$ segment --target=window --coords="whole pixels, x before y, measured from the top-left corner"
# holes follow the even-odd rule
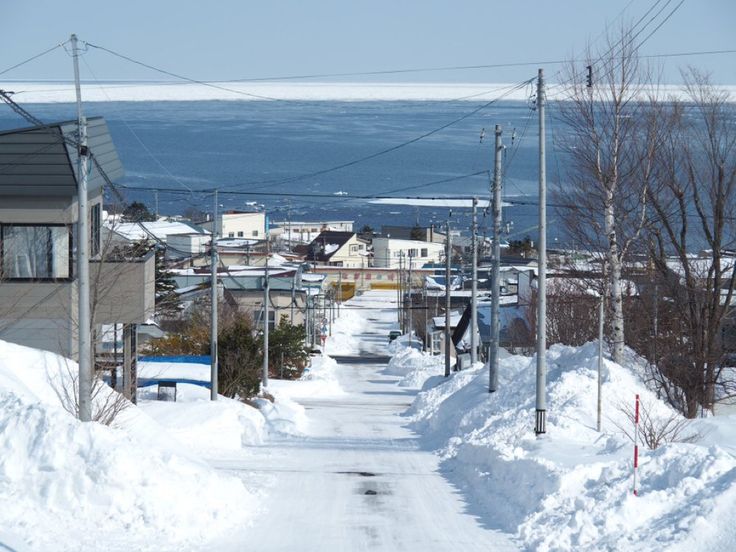
[[[422,248],[421,251],[421,257],[425,257],[424,258],[428,257],[428,249],[426,248]]]
[[[93,257],[99,255],[101,247],[101,204],[97,204],[93,205],[90,215],[90,256]]]
[[[238,237],[244,237],[244,232],[242,231],[238,231],[237,234]]]
[[[252,232],[252,236],[255,237],[257,237],[259,233],[258,234],[258,230],[253,230]]]
[[[358,245],[352,244],[350,246],[350,253],[357,253],[358,251]]]
[[[230,238],[236,237],[235,236],[234,232],[229,232],[228,235],[229,239]]]
[[[409,249],[408,252],[408,256],[411,257],[417,257],[418,255],[418,250],[416,249]]]
[[[10,279],[27,279],[31,280],[58,279],[67,279],[72,277],[72,257],[71,250],[72,244],[70,228],[64,225],[49,226],[3,225],[0,229],[0,240],[2,245],[0,249],[2,260],[2,277]]]

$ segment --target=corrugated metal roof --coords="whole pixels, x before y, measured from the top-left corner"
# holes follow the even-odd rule
[[[76,149],[65,140],[77,140],[77,121],[65,121],[41,127],[31,127],[0,132],[0,195],[27,196],[70,196],[76,194],[77,184],[77,174]],[[111,181],[123,176],[123,169],[105,121],[102,117],[94,117],[87,120],[88,147]],[[88,195],[95,195],[104,184],[104,180],[94,164],[90,162],[90,173],[88,179]]]

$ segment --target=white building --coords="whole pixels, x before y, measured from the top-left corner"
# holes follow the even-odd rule
[[[353,232],[354,221],[328,221],[316,222],[294,221],[280,221],[273,224],[279,226],[281,231],[280,234],[281,238],[292,242],[311,243],[322,231]]]
[[[440,263],[444,257],[444,244],[421,241],[386,238],[373,238],[374,266],[388,268],[399,268],[400,264],[408,269],[411,262],[411,268],[420,268],[427,263]]]
[[[218,215],[218,228],[220,237],[256,239],[257,240],[266,240],[266,214],[263,212],[249,212],[230,210]],[[212,220],[201,225],[208,230],[212,232]]]

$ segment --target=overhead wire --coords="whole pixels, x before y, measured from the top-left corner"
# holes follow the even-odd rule
[[[14,65],[0,71],[0,76],[33,61],[42,57],[54,51],[59,48],[64,46],[68,41],[68,40],[55,45]]]
[[[431,130],[398,144],[352,160],[331,167],[280,179],[273,179],[247,182],[239,184],[228,185],[220,189],[225,190],[238,186],[257,184],[262,187],[290,183],[323,175],[356,165],[388,154],[413,144],[440,132],[486,109],[504,98],[513,92],[523,87],[535,78],[531,78],[505,88],[506,92],[479,106],[457,118]],[[256,190],[254,186],[249,190]]]

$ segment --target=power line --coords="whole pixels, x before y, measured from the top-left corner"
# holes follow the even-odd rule
[[[469,118],[499,101],[513,92],[525,86],[535,79],[531,78],[511,86],[505,93],[479,106],[467,113],[451,121],[411,139],[365,156],[328,168],[281,179],[274,179],[251,182],[247,182],[243,184],[274,185],[290,183],[326,174],[359,164],[393,152],[420,141],[428,137],[438,133],[460,122]],[[231,185],[221,189],[225,190],[239,185]],[[253,190],[258,188],[249,188]]]
[[[61,47],[68,42],[68,40],[57,44],[52,47],[45,50],[10,67],[0,72],[0,76],[22,66],[44,56],[49,53]]]
[[[89,47],[106,52],[114,56],[132,63],[149,69],[181,80],[192,83],[228,92],[239,95],[250,97],[256,99],[270,101],[285,101],[280,99],[256,94],[252,94],[247,92],[226,87],[209,82],[195,79],[166,70],[138,60],[104,47],[87,42],[85,44]]]

